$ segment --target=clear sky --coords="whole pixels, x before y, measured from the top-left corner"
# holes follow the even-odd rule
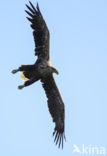
[[[60,74],[59,76],[55,75],[55,79],[64,101],[66,110],[66,129],[65,131],[67,140],[64,145],[64,149],[60,150],[54,145],[52,135],[54,127],[54,124],[48,111],[46,96],[40,82],[38,82],[22,90],[18,90],[17,86],[24,83],[20,80],[19,74],[13,75],[11,74],[11,70],[18,67],[22,64],[31,64],[35,62],[36,58],[34,55],[34,43],[30,23],[26,20],[25,3],[29,4],[27,0],[6,0],[8,1],[1,0],[0,3],[0,49],[0,68],[1,72],[0,85],[0,156],[36,156],[34,155],[43,156],[43,155],[50,156],[66,156],[76,155],[72,153],[74,144],[81,148],[83,144],[86,146],[92,145],[93,146],[103,146],[107,148],[107,0],[42,0],[38,0],[41,11],[48,26],[50,31],[51,37],[50,43],[51,59],[52,64],[58,69]],[[32,0],[32,4],[36,5],[37,0]],[[76,156],[78,156],[77,152]]]

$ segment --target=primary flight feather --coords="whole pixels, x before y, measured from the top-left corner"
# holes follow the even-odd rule
[[[65,138],[65,133],[64,135],[65,129],[65,107],[59,91],[56,84],[54,79],[53,74],[54,73],[58,74],[58,72],[56,68],[52,67],[50,63],[49,48],[49,40],[50,36],[48,28],[46,24],[40,11],[38,3],[37,4],[36,9],[30,1],[30,5],[25,4],[28,10],[25,10],[29,17],[26,18],[31,22],[31,26],[33,30],[33,33],[35,45],[35,55],[38,57],[35,63],[31,65],[21,65],[18,69],[14,69],[12,72],[13,74],[19,71],[21,75],[21,78],[25,81],[23,85],[18,86],[19,89],[21,89],[30,85],[39,80],[40,80],[45,91],[47,98],[47,100],[49,111],[53,119],[53,122],[55,122],[55,126],[53,134],[54,138],[54,141],[58,147],[62,146],[63,149],[63,142]]]

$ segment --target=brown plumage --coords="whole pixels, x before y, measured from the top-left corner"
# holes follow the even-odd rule
[[[63,142],[65,138],[65,133],[64,135],[65,127],[65,109],[64,104],[58,89],[54,79],[53,74],[54,73],[58,74],[58,72],[55,68],[51,66],[49,54],[49,43],[50,37],[48,28],[44,20],[39,8],[38,3],[36,9],[31,2],[29,2],[31,6],[27,5],[26,6],[29,11],[24,10],[26,11],[26,13],[31,17],[27,17],[27,18],[31,23],[31,28],[33,29],[33,33],[35,45],[35,54],[38,58],[34,64],[32,65],[23,65],[19,67],[19,68],[12,71],[12,73],[15,73],[19,71],[22,72],[21,75],[21,76],[25,81],[24,85],[19,86],[18,88],[21,89],[32,84],[37,81],[40,80],[44,89],[48,100],[47,100],[49,111],[53,119],[53,121],[55,124],[55,128],[53,134],[55,143],[58,144],[58,148],[62,146],[63,149]]]

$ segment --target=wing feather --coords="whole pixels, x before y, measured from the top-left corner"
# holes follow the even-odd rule
[[[33,34],[35,43],[35,55],[39,56],[38,57],[48,61],[49,59],[49,38],[50,34],[49,36],[49,31],[44,19],[43,18],[43,17],[40,11],[38,3],[37,4],[36,9],[31,2],[30,3],[29,1],[30,5],[29,7],[26,3],[27,10],[28,8],[28,12],[26,9],[25,11],[30,17],[31,18],[27,17],[27,19],[31,22],[31,26],[33,30]]]
[[[41,79],[42,85],[45,91],[46,95],[48,99],[48,101],[47,99],[49,111],[53,119],[53,122],[55,122],[55,128],[53,134],[53,135],[55,138],[54,137],[54,142],[55,142],[57,146],[57,143],[59,148],[62,144],[62,149],[63,147],[63,141],[65,138],[64,131],[64,127],[65,113],[64,104],[58,89],[56,85],[55,81],[52,75],[49,76]]]

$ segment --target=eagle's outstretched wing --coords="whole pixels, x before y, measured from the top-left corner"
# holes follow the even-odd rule
[[[55,123],[55,128],[53,133],[54,137],[55,135],[54,142],[59,145],[60,148],[61,144],[63,149],[63,141],[65,137],[64,132],[64,125],[65,115],[64,104],[58,89],[56,85],[55,81],[52,75],[50,75],[46,77],[41,79],[41,80],[43,87],[44,88],[48,99],[48,105],[50,114],[51,113],[53,120]],[[49,40],[50,34],[49,36],[49,31],[45,22],[40,11],[38,4],[37,5],[36,9],[30,1],[30,6],[26,5],[29,10],[29,12],[25,10],[26,12],[30,17],[31,18],[27,17],[27,19],[31,22],[31,26],[34,31],[33,32],[35,44],[35,56],[36,54],[41,61],[41,59],[44,61],[49,61]]]
[[[48,102],[49,111],[52,116],[53,120],[54,123],[55,121],[55,128],[53,133],[54,137],[55,135],[54,142],[56,142],[56,144],[60,144],[58,146],[60,147],[61,144],[63,149],[63,141],[65,138],[64,131],[64,127],[65,113],[64,104],[58,89],[56,85],[55,81],[52,75],[49,76],[45,78],[42,78],[41,81],[47,97],[48,98],[47,102]]]
[[[38,3],[37,4],[36,9],[31,2],[30,3],[29,1],[30,5],[29,7],[26,3],[26,6],[29,10],[29,12],[25,10],[26,12],[30,17],[31,18],[27,17],[27,19],[31,22],[31,26],[34,31],[33,32],[34,39],[35,43],[35,55],[36,55],[40,58],[48,61],[49,59],[49,38],[50,34],[49,36],[49,31],[45,22],[39,8]]]

